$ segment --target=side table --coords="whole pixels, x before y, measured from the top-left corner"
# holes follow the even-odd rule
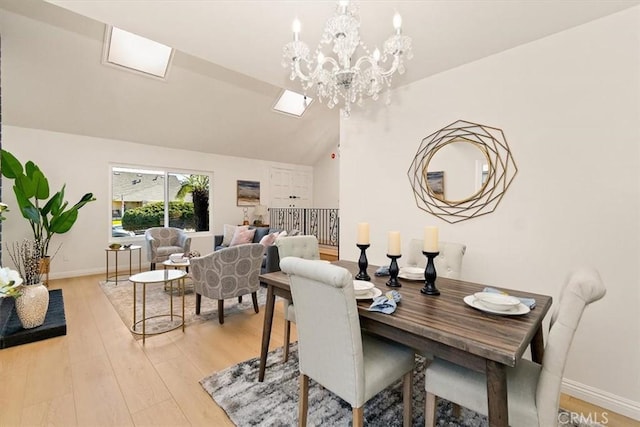
[[[137,245],[133,245],[126,248],[122,247],[118,249],[105,248],[106,256],[106,276],[105,280],[108,281],[112,278],[115,282],[117,286],[118,282],[118,253],[123,252],[129,252],[129,276],[133,275],[132,274],[132,252],[138,251],[138,272],[141,272],[141,250],[142,246]],[[115,274],[111,276],[109,274],[109,254],[114,252],[115,262]]]
[[[182,279],[186,276],[186,272],[181,270],[152,270],[133,275],[129,279],[133,284],[133,323],[130,329],[132,333],[141,334],[144,345],[146,335],[153,335],[162,333],[182,327],[183,333],[185,328],[185,318],[184,313],[185,309],[184,288],[184,281]],[[168,283],[171,288],[170,299],[170,310],[168,314],[164,314],[146,317],[146,285],[154,283],[163,283],[165,287]],[[175,326],[170,326],[162,330],[147,334],[146,329],[146,324],[147,320],[159,317],[170,317],[172,322],[174,317],[181,318],[181,323]],[[172,292],[173,282],[178,280],[178,286],[182,286],[182,315],[173,314],[173,290]],[[137,285],[142,283],[142,318],[136,322],[137,310]],[[143,329],[140,331],[135,327],[141,323]]]
[[[172,266],[174,270],[176,269],[183,270],[187,273],[185,277],[182,278],[182,291],[185,292],[186,286],[185,280],[189,275],[189,269],[190,263],[188,258],[186,261],[174,262],[170,260],[163,261],[162,264],[164,269],[170,269]],[[166,292],[166,285],[165,290]]]

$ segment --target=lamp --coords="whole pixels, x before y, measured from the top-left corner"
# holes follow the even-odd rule
[[[268,212],[268,208],[264,205],[260,205],[260,204],[255,206],[254,211],[253,213],[255,218],[254,221],[254,225],[262,225],[263,223],[263,218]]]
[[[393,19],[395,33],[384,42],[382,54],[376,47],[372,54],[360,38],[359,32],[360,22],[357,6],[346,0],[340,0],[333,16],[326,22],[322,37],[313,57],[310,57],[309,47],[299,39],[301,23],[296,19],[293,23],[293,40],[284,47],[283,67],[291,67],[290,79],[299,78],[305,91],[315,85],[317,96],[321,103],[326,98],[328,107],[332,108],[342,100],[345,104],[341,109],[342,116],[346,118],[350,116],[351,104],[356,102],[361,106],[364,96],[377,100],[383,88],[387,88],[387,103],[390,102],[390,90],[392,76],[397,70],[401,75],[405,71],[403,57],[412,58],[410,37],[402,35],[400,15],[396,13]],[[322,53],[322,45],[332,45],[332,53],[336,53],[337,59]],[[355,53],[359,47],[365,54],[356,59]],[[389,61],[390,65],[386,70],[381,67]]]

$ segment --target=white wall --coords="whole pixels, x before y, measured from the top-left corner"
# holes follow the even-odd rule
[[[370,264],[385,264],[386,232],[400,230],[405,252],[411,237],[420,237],[424,225],[439,225],[441,240],[465,242],[468,246],[462,277],[475,282],[551,295],[557,300],[561,284],[573,267],[583,264],[597,266],[608,289],[606,297],[587,309],[572,346],[565,373],[565,391],[640,420],[640,290],[639,281],[640,239],[640,6],[481,60],[395,90],[390,107],[371,103],[365,113],[356,109],[350,118],[341,122],[340,200],[341,216],[341,257],[356,260],[356,222],[366,221],[371,224]],[[423,137],[459,119],[501,128],[514,154],[519,172],[495,213],[451,225],[417,208],[406,173]]]
[[[313,198],[314,200],[313,207],[320,208],[338,208],[339,204],[339,200],[338,196],[339,190],[339,146],[336,144],[319,159],[314,166],[314,187]],[[334,156],[332,159],[332,153]]]
[[[92,192],[97,200],[80,209],[78,220],[70,232],[52,238],[51,249],[62,243],[62,248],[51,264],[51,278],[67,277],[105,271],[104,249],[111,239],[111,206],[110,165],[128,165],[213,172],[212,194],[210,204],[213,219],[210,224],[211,232],[193,233],[192,248],[204,254],[213,251],[213,234],[222,234],[222,227],[224,223],[239,224],[243,219],[242,208],[236,206],[236,183],[237,179],[261,181],[261,201],[266,204],[270,198],[269,173],[272,166],[286,167],[312,174],[311,167],[240,158],[143,145],[129,142],[88,137],[3,125],[2,148],[12,152],[22,163],[32,159],[43,170],[48,179],[52,191],[57,191],[66,182],[65,197],[72,205],[86,192]],[[9,181],[4,178],[3,201],[9,205],[11,210],[3,223],[2,243],[9,243],[33,236],[28,224],[19,213]],[[3,261],[8,263],[8,256],[3,253]],[[143,250],[143,264],[147,253]]]

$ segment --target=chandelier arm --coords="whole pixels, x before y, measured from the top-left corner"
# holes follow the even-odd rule
[[[338,62],[334,58],[330,57],[326,57],[321,61],[319,61],[314,70],[307,75],[305,75],[300,66],[301,60],[298,59],[294,61],[294,69],[297,76],[302,81],[308,82],[314,80],[327,63],[331,64],[333,68],[333,71],[340,68]]]

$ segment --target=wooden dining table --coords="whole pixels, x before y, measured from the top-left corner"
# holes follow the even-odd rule
[[[399,279],[402,286],[396,289],[401,295],[401,300],[393,314],[368,311],[372,300],[358,300],[357,304],[361,328],[366,331],[409,346],[422,353],[430,354],[477,371],[487,373],[488,420],[490,426],[508,426],[507,377],[506,371],[508,367],[515,367],[530,345],[532,360],[541,364],[544,349],[542,321],[552,305],[552,297],[502,288],[511,295],[536,299],[536,307],[528,313],[514,316],[490,314],[471,307],[463,301],[464,297],[483,290],[486,285],[438,277],[435,283],[440,291],[440,296],[428,296],[419,292],[424,282]],[[260,280],[267,285],[267,294],[258,380],[264,381],[266,362],[273,320],[275,296],[292,300],[288,276],[281,271],[260,275]],[[384,292],[393,289],[386,286],[387,277],[377,277],[374,273],[377,267],[370,264],[367,271],[376,287]],[[359,270],[356,262],[339,260],[332,263],[348,269],[354,276]]]

